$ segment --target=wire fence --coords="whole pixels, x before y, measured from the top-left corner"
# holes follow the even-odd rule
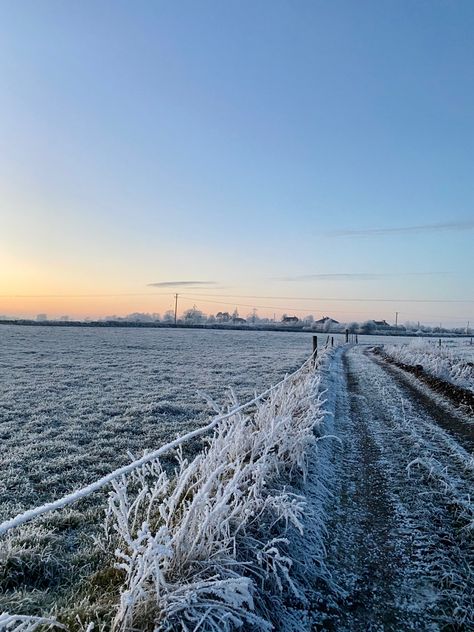
[[[51,502],[33,508],[21,513],[14,517],[5,521],[0,524],[0,537],[9,531],[40,516],[68,506],[100,490],[115,480],[133,471],[175,449],[193,439],[205,435],[215,428],[220,422],[231,417],[236,414],[245,410],[264,399],[273,391],[285,383],[294,378],[316,360],[316,354],[312,353],[307,359],[296,371],[287,375],[281,380],[247,402],[233,408],[227,412],[213,417],[208,424],[178,437],[170,442],[132,462],[113,471],[92,483]]]

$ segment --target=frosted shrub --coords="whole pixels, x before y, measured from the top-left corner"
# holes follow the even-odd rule
[[[304,498],[290,491],[288,485],[306,476],[308,451],[316,440],[321,420],[321,399],[318,394],[319,376],[308,366],[303,372],[280,386],[250,412],[238,412],[220,424],[202,452],[189,462],[178,452],[175,476],[167,476],[157,459],[115,482],[110,496],[106,530],[106,540],[116,548],[117,565],[125,574],[118,610],[112,626],[114,631],[141,630],[206,630],[220,632],[242,628],[257,630],[273,630],[265,605],[269,599],[284,599],[285,591],[304,599],[291,577],[292,561],[287,551],[292,531],[303,531]],[[238,404],[233,397],[229,409]]]

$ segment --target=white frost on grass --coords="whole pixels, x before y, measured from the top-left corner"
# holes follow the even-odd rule
[[[439,346],[432,342],[416,341],[406,345],[384,345],[384,352],[390,357],[399,362],[410,365],[421,365],[428,374],[474,392],[474,367],[472,362],[469,362],[458,353],[456,347]]]
[[[229,383],[243,402],[300,366],[311,350],[311,334],[153,329],[24,327],[6,325],[1,327],[0,374],[0,523],[30,508],[54,501],[129,463],[128,451],[140,455],[206,423],[209,410],[198,389],[223,403]],[[99,556],[90,538],[100,532],[106,495],[99,492],[75,506],[44,516],[0,539],[0,609],[24,614],[50,611],[53,606],[77,595],[77,590],[97,568]],[[188,452],[194,455],[201,445],[198,440],[189,443]],[[170,469],[174,462],[164,456],[162,464]]]
[[[189,462],[179,455],[176,476],[168,477],[157,460],[114,482],[109,501],[108,540],[116,545],[117,565],[126,575],[119,606],[112,628],[118,632],[130,629],[228,631],[244,626],[257,630],[273,630],[271,609],[280,601],[280,610],[289,592],[302,604],[305,600],[304,590],[291,577],[292,560],[289,545],[293,531],[302,533],[304,528],[305,498],[288,490],[287,486],[295,479],[306,477],[308,453],[320,434],[322,400],[318,390],[320,376],[309,368],[305,374],[296,377],[274,391],[250,413],[239,412],[219,425],[204,451]]]
[[[0,630],[3,630],[7,632],[33,632],[39,629],[59,629],[66,630],[65,626],[58,623],[55,619],[49,618],[14,615],[10,615],[7,613],[2,613],[0,616]]]
[[[323,520],[320,515],[307,532],[305,522],[311,512],[304,496],[304,485],[310,460],[314,467],[317,441],[323,437],[322,396],[320,386],[320,372],[307,364],[302,371],[278,386],[250,410],[237,410],[219,424],[204,449],[190,461],[179,451],[174,475],[157,458],[112,482],[104,537],[100,546],[110,553],[115,550],[116,567],[122,575],[123,583],[114,618],[103,625],[118,632],[132,629],[224,631],[239,628],[260,630],[283,629],[285,616],[294,624],[298,617],[292,610],[307,607],[306,581],[309,574],[324,576]],[[305,538],[317,563],[306,568],[301,559]],[[76,630],[67,613],[65,619],[57,609],[58,624],[67,623],[67,629]],[[233,395],[227,409],[234,411],[238,403]],[[324,364],[326,355],[322,354],[317,364]],[[30,617],[30,625],[36,626],[36,618]],[[23,616],[21,624],[26,626],[28,618]],[[21,627],[22,632],[36,627]]]

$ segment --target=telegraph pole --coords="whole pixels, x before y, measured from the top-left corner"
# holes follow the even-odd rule
[[[174,317],[174,321],[175,327],[177,324],[177,318],[178,300],[178,293],[176,293],[175,296],[175,306]]]
[[[395,312],[395,328],[399,327],[398,326],[398,318],[399,312],[397,312],[399,311]]]

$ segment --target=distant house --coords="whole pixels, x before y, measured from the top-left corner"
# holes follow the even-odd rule
[[[295,324],[299,322],[299,318],[295,316],[284,316],[282,319],[282,323],[287,324]]]
[[[339,324],[339,322],[338,321],[327,316],[324,317],[314,322],[315,325],[324,325],[327,323],[335,324]]]
[[[232,319],[232,323],[235,325],[240,324],[244,324],[247,322],[246,319],[239,317],[233,317]]]
[[[313,323],[313,328],[322,331],[330,331],[333,326],[339,325],[339,322],[331,317],[326,316],[318,320]]]
[[[382,330],[386,329],[390,329],[393,327],[384,320],[379,321],[375,320],[373,321],[377,329]]]

